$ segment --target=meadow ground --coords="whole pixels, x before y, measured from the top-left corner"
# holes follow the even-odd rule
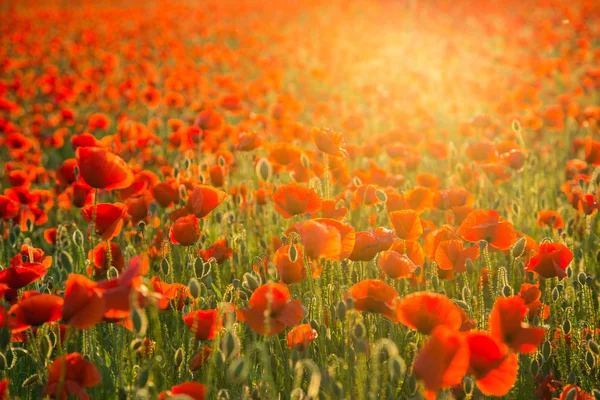
[[[600,399],[599,226],[600,156],[600,3],[594,0],[486,1],[301,0],[272,2],[256,0],[154,1],[76,3],[61,1],[0,4],[0,362],[0,399],[393,399],[418,398]]]

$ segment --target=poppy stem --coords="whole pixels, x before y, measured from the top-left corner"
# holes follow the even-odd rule
[[[107,251],[106,249],[107,258],[107,262],[106,269],[109,271],[112,266],[113,259],[112,254],[111,243],[108,239],[106,242]]]
[[[93,250],[95,246],[94,243],[94,237],[93,235],[96,228],[97,208],[98,190],[96,187],[94,190],[94,200],[92,218],[92,223],[90,233],[90,237],[89,237],[91,245],[91,250]]]

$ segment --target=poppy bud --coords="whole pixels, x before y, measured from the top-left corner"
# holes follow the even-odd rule
[[[267,159],[263,158],[262,158],[257,162],[256,167],[256,174],[261,181],[267,182],[271,179],[273,171],[272,165],[271,164]]]
[[[144,310],[138,307],[134,307],[133,311],[131,315],[133,327],[133,329],[139,337],[143,337],[145,335],[148,325],[148,320],[146,314]]]
[[[408,379],[408,393],[412,395],[413,394],[416,392],[417,388],[417,380],[415,375],[414,373],[410,375]]]
[[[480,252],[484,252],[486,250],[488,243],[487,241],[483,240],[479,240],[478,244],[480,249]]]
[[[77,229],[77,230],[74,231],[73,236],[73,242],[76,246],[81,247],[83,246],[84,239],[83,235],[81,231]]]
[[[505,285],[503,288],[503,293],[504,297],[508,297],[512,296],[512,289],[509,285]]]
[[[150,375],[150,369],[148,368],[142,368],[138,373],[136,377],[136,387],[139,388],[143,388],[147,385]]]
[[[25,379],[25,380],[22,385],[24,388],[37,385],[40,381],[40,379],[39,375],[35,374],[34,374]]]
[[[569,319],[565,320],[562,327],[563,328],[563,332],[566,336],[567,335],[571,332],[571,323]]]
[[[577,279],[578,281],[581,285],[585,285],[586,280],[587,276],[584,272],[580,272],[578,275]]]
[[[568,375],[566,383],[569,384],[575,385],[577,380],[576,377],[575,373],[572,370]]]
[[[406,370],[406,364],[402,357],[397,355],[391,357],[388,361],[388,369],[390,376],[391,381],[398,381],[405,374]]]
[[[165,275],[169,274],[170,268],[169,262],[167,258],[163,258],[161,261],[160,268],[161,272]]]
[[[351,298],[347,298],[346,301],[346,306],[347,310],[352,310],[354,307],[354,300]]]
[[[337,309],[337,315],[340,320],[343,321],[345,320],[346,312],[346,303],[345,303],[342,301],[341,300],[338,304]]]
[[[572,278],[573,276],[573,269],[571,267],[567,267],[566,270],[567,276],[568,278]]]
[[[590,339],[588,342],[588,347],[590,351],[597,355],[600,355],[600,352],[598,344],[593,340]]]
[[[254,275],[250,273],[245,273],[243,276],[244,285],[249,289],[252,291],[256,290],[259,286],[261,286],[259,278],[258,278]]]
[[[462,290],[462,298],[465,302],[471,299],[471,293],[470,289],[466,286],[464,286]]]
[[[464,379],[463,384],[463,388],[465,392],[466,395],[470,395],[473,393],[474,387],[474,383],[472,378],[468,376],[467,375]]]
[[[386,193],[381,190],[376,190],[376,192],[375,193],[378,199],[383,202],[387,201],[387,197]]]
[[[575,400],[577,397],[577,389],[575,388],[571,388],[567,393],[565,397],[564,396],[565,400]]]
[[[531,363],[530,366],[530,371],[531,375],[535,377],[539,372],[539,365],[538,361],[534,359]]]
[[[4,354],[5,356],[8,368],[9,369],[13,367],[16,361],[16,354],[12,349],[8,349]]]
[[[431,278],[431,283],[435,291],[436,289],[436,292],[439,288],[439,279],[437,275]]]
[[[174,362],[176,367],[179,368],[182,363],[184,358],[183,350],[180,346],[180,348],[178,348],[174,356]]]
[[[467,259],[465,264],[467,273],[470,274],[472,274],[474,270],[474,266],[473,262],[470,258],[468,259]]]
[[[591,370],[595,365],[595,360],[594,356],[592,352],[588,350],[586,353],[586,357],[585,360],[587,365]]]
[[[293,263],[295,263],[297,259],[298,255],[298,250],[297,252],[296,246],[290,246],[289,249],[288,254],[289,260]]]
[[[524,252],[526,243],[526,239],[525,237],[521,237],[513,246],[511,251],[513,259],[514,258],[518,258],[522,256]]]
[[[365,328],[362,322],[357,322],[354,326],[352,332],[353,337],[354,339],[359,341],[363,339],[364,339],[366,332]]]
[[[139,352],[143,344],[143,340],[139,338],[137,338],[133,340],[130,345],[130,349],[135,352]]]
[[[231,383],[241,383],[248,377],[249,367],[248,363],[244,357],[239,357],[231,362],[227,371],[227,377]]]
[[[552,291],[552,300],[556,302],[558,299],[560,295],[559,291],[557,287],[554,287]]]
[[[240,350],[240,341],[235,332],[231,331],[232,332],[226,332],[223,336],[220,346],[221,350],[223,354],[226,359],[230,359],[238,354]]]
[[[521,125],[519,121],[519,120],[516,119],[512,121],[511,127],[514,132],[518,134],[519,133],[521,132]]]
[[[225,358],[223,354],[220,350],[214,350],[211,354],[211,355],[214,354],[215,366],[217,369],[218,370],[222,370],[223,367],[225,363]]]
[[[544,361],[547,361],[551,355],[551,348],[550,343],[549,341],[545,341],[542,346],[542,354]]]
[[[188,284],[188,290],[191,297],[195,299],[199,297],[200,293],[200,286],[196,278],[191,278]]]
[[[217,400],[230,400],[231,398],[230,394],[229,393],[226,389],[220,389],[216,397]]]

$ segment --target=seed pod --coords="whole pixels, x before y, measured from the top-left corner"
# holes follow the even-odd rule
[[[133,311],[131,316],[132,320],[133,329],[139,337],[143,337],[145,335],[148,325],[148,320],[146,314],[144,310],[138,307],[134,307]]]
[[[166,258],[164,258],[161,260],[160,269],[163,275],[165,275],[169,274],[170,269],[170,265],[168,259]]]
[[[466,395],[471,395],[473,392],[474,388],[474,384],[473,380],[470,376],[466,376],[463,381],[463,388]]]
[[[512,289],[509,285],[505,285],[503,288],[503,293],[504,297],[508,297],[512,296]]]
[[[539,365],[538,361],[534,359],[534,360],[531,361],[530,368],[529,367],[531,375],[535,377],[539,372]]]
[[[550,343],[549,341],[545,341],[542,346],[542,354],[544,361],[548,361],[551,355],[551,348]]]
[[[239,353],[240,349],[240,341],[238,337],[234,331],[229,331],[224,334],[220,346],[221,350],[223,354],[226,359],[230,359],[234,357]]]
[[[143,340],[139,338],[135,338],[130,344],[130,349],[135,352],[138,352],[142,346],[143,344]]]
[[[341,300],[338,304],[337,309],[337,315],[340,320],[343,321],[345,320],[346,312],[346,303],[342,301]]]
[[[252,291],[256,290],[260,285],[260,281],[253,274],[249,273],[245,273],[243,276],[243,280],[246,287]]]
[[[513,246],[511,252],[513,258],[518,258],[522,256],[524,252],[526,244],[526,239],[525,237],[521,237]]]
[[[366,334],[366,330],[362,322],[358,322],[353,326],[352,335],[355,340],[359,340],[359,341],[364,339]]]
[[[577,279],[578,281],[581,285],[585,285],[586,280],[587,276],[584,272],[580,272],[578,275]]]
[[[595,365],[595,360],[594,356],[592,352],[588,350],[586,353],[586,357],[585,360],[587,365],[591,370]]]
[[[568,384],[575,385],[577,382],[576,376],[574,372],[575,371],[571,371],[567,377],[567,379],[566,383]]]
[[[273,168],[271,164],[267,159],[263,158],[262,158],[257,162],[255,171],[258,177],[261,181],[267,182],[271,179],[273,172]]]
[[[590,351],[597,355],[599,355],[600,353],[599,347],[597,343],[593,340],[591,338],[588,342],[588,347]]]
[[[563,326],[563,332],[566,336],[567,335],[571,332],[571,323],[568,319],[564,321]]]

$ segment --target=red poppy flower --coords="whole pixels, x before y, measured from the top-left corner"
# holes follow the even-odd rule
[[[205,385],[195,382],[187,382],[172,387],[170,391],[162,392],[158,395],[160,400],[166,400],[175,397],[179,397],[179,396],[193,400],[203,400],[206,398],[206,394],[207,390]]]
[[[276,267],[282,282],[288,285],[298,283],[304,280],[306,276],[306,268],[304,262],[303,247],[299,244],[295,244],[292,254],[295,258],[293,260],[290,255],[291,245],[282,246],[277,249],[273,257],[273,262]]]
[[[187,204],[190,212],[199,218],[204,218],[220,204],[226,199],[227,195],[226,193],[213,187],[204,185],[196,185],[189,196]]]
[[[400,211],[394,211],[389,213],[389,217],[398,238],[411,241],[420,237],[423,232],[423,229],[420,218],[414,210],[402,210]]]
[[[215,241],[206,251],[202,250],[202,254],[201,255],[206,262],[212,258],[220,265],[224,263],[227,259],[231,258],[233,253],[233,249],[228,246],[227,239],[222,238]]]
[[[376,256],[379,251],[380,243],[378,239],[374,236],[372,232],[356,232],[355,244],[352,252],[347,259],[354,261],[370,261]]]
[[[186,303],[186,299],[190,298],[187,286],[179,283],[172,283],[162,282],[160,277],[156,276],[151,278],[151,286],[154,292],[161,295],[161,299],[159,302],[160,309],[165,309],[171,306],[175,309],[181,311]]]
[[[533,320],[537,315],[545,321],[549,316],[550,310],[548,306],[544,305],[540,300],[542,293],[537,284],[522,283],[520,290],[519,295],[523,300],[529,311],[528,316],[529,320]]]
[[[286,219],[288,219],[294,216],[308,213],[313,214],[317,213],[321,208],[321,200],[318,195],[313,189],[302,186],[296,183],[281,186],[273,195],[273,199],[275,210]]]
[[[22,296],[20,300],[8,310],[9,324],[14,334],[32,327],[37,327],[41,325],[59,320],[61,317],[61,311],[63,304],[63,298],[48,294],[41,294],[36,291],[26,291]]]
[[[366,312],[372,312],[380,314],[389,319],[395,320],[395,308],[399,295],[395,289],[383,281],[368,279],[357,283],[349,289],[345,297],[354,299],[354,308],[359,311]]]
[[[0,380],[0,400],[8,400],[9,398],[9,387],[10,381],[7,379],[4,379]]]
[[[429,400],[434,400],[439,390],[460,384],[467,372],[469,365],[469,350],[464,334],[454,331],[446,326],[441,325],[431,332],[431,336],[419,351],[415,359],[413,370],[417,378],[423,381],[426,390],[425,397]]]
[[[104,278],[109,268],[108,246],[106,241],[102,241],[93,249],[88,252],[88,258],[91,263],[88,268],[88,274],[91,275],[93,274],[96,279]],[[119,244],[115,242],[110,242],[110,257],[111,261],[110,266],[114,267],[120,274],[125,267],[125,261]]]
[[[172,244],[178,244],[184,246],[189,246],[195,244],[199,239],[201,234],[198,225],[198,218],[194,215],[190,215],[178,218],[169,231],[169,237]]]
[[[548,226],[555,230],[560,228],[564,228],[564,222],[562,218],[559,213],[553,210],[542,210],[538,212],[537,219],[537,224],[539,227]]]
[[[105,305],[102,290],[98,288],[96,283],[81,275],[70,274],[66,282],[62,312],[62,318],[67,324],[80,329],[86,329],[94,325],[102,320],[105,309]]]
[[[341,235],[339,230],[332,226],[312,220],[308,220],[297,227],[297,233],[301,236],[303,245],[307,256],[312,259],[317,259],[321,257],[331,260],[335,260],[340,258],[341,248]]]
[[[313,141],[318,149],[323,152],[330,155],[338,157],[346,157],[347,153],[344,147],[344,142],[342,134],[335,132],[330,129],[326,128],[314,128],[312,131],[312,137]]]
[[[87,400],[91,397],[85,392],[85,388],[95,386],[99,384],[101,380],[101,376],[96,366],[92,363],[88,361],[79,353],[70,353],[55,359],[49,367],[49,375],[47,384],[44,390],[45,394],[54,398],[61,399],[66,399],[68,394],[74,396],[81,400]]]
[[[295,327],[288,332],[287,339],[287,347],[294,350],[303,351],[307,349],[310,344],[318,337],[317,331],[312,328],[310,324],[302,324]]]
[[[323,199],[321,202],[321,213],[323,218],[328,218],[333,219],[340,220],[348,213],[348,209],[344,207],[336,208],[337,201],[330,199]]]
[[[1,271],[0,272],[0,283],[5,284],[12,289],[18,289],[22,288],[44,276],[47,272],[47,267],[40,263],[32,262],[34,263],[26,263],[15,266],[11,266]]]
[[[20,253],[14,256],[10,261],[10,266],[14,267],[18,266],[22,266],[24,262],[35,263],[39,263],[43,265],[46,269],[50,268],[52,264],[52,256],[46,256],[42,249],[36,248],[25,244],[21,246]]]
[[[544,278],[558,277],[562,279],[567,276],[566,269],[572,260],[573,258],[573,253],[564,245],[560,243],[544,243],[539,246],[538,252],[530,258],[529,262],[525,268],[525,270],[535,272]]]
[[[377,263],[381,270],[388,276],[393,279],[406,278],[410,277],[417,267],[409,257],[405,254],[401,254],[395,251],[384,251],[379,254],[379,257]]]
[[[474,210],[467,216],[460,226],[457,233],[467,241],[472,242],[483,240],[487,241],[493,247],[503,250],[509,249],[515,243],[517,239],[516,231],[512,225],[502,217],[499,214],[496,210]]]
[[[109,242],[113,238],[119,235],[120,232],[124,223],[124,218],[127,213],[127,208],[125,204],[121,203],[115,203],[113,204],[107,203],[96,204],[95,220],[94,227],[96,233]],[[94,205],[88,205],[81,209],[81,214],[86,222],[92,223],[94,214]]]
[[[491,312],[488,323],[491,335],[505,344],[514,351],[520,353],[531,353],[535,351],[544,338],[544,329],[540,328],[530,327],[522,322],[525,316],[529,311],[523,300],[519,295],[506,298],[501,297],[497,299]]]
[[[295,326],[302,320],[304,313],[300,300],[294,300],[290,301],[290,293],[288,289],[284,284],[278,283],[267,283],[256,289],[251,296],[249,302],[249,308],[242,309],[241,312],[247,324],[257,333],[270,336],[277,335],[284,331],[285,326]]]
[[[466,263],[467,259],[475,260],[479,257],[480,251],[479,246],[474,246],[464,249],[460,240],[441,241],[436,249],[435,260],[438,266],[440,275],[443,279],[454,279],[454,273],[462,273],[466,271]]]
[[[19,212],[19,207],[20,207],[19,203],[8,197],[0,194],[0,219],[5,220],[9,220],[13,219],[18,216]]]
[[[507,394],[516,382],[518,369],[518,359],[516,355],[510,352],[506,346],[484,332],[476,331],[468,333],[467,340],[470,356],[468,374],[472,375],[475,379],[477,386],[484,395],[489,396],[503,396]]]
[[[200,310],[192,312],[182,317],[184,321],[190,329],[196,340],[212,340],[221,329],[222,325],[222,321],[218,309],[213,309],[211,310]]]
[[[107,150],[99,147],[79,147],[76,151],[76,157],[80,175],[87,184],[93,188],[100,189],[111,190],[124,189],[130,187],[134,180],[134,176],[131,170],[123,159]]]
[[[438,326],[443,325],[457,331],[462,327],[462,317],[458,306],[453,303],[448,297],[440,294],[428,292],[417,292],[408,295],[400,300],[397,305],[396,310],[397,320],[404,325],[425,334],[429,334]]]
[[[209,358],[213,351],[213,349],[205,345],[199,350],[189,361],[189,367],[190,371],[195,371],[200,370]]]
[[[152,194],[157,203],[163,208],[167,208],[179,202],[179,191],[177,186],[172,182],[161,182],[152,187]]]

